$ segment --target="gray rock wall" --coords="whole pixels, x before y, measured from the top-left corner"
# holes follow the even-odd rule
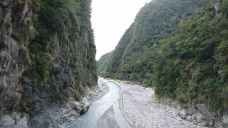
[[[1,0],[0,3],[0,114],[1,120],[13,123],[11,119],[15,117],[12,113],[15,112],[25,113],[32,116],[39,112],[46,107],[53,103],[63,104],[68,101],[69,97],[72,97],[78,101],[82,94],[87,92],[83,89],[97,84],[95,54],[96,50],[93,38],[93,32],[90,21],[90,0],[85,0],[81,1],[77,0],[70,0],[71,4],[67,4],[67,2],[61,3],[61,0],[52,1],[40,0]],[[79,8],[73,8],[77,5]],[[67,13],[63,15],[60,13]]]

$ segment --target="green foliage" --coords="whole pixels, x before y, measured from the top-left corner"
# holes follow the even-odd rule
[[[152,68],[153,56],[150,54],[154,54],[153,47],[157,45],[160,39],[174,30],[178,23],[183,19],[197,11],[202,7],[208,5],[207,0],[198,1],[198,0],[187,1],[173,0],[172,1],[168,0],[155,0],[147,4],[141,9],[136,18],[135,21],[124,34],[115,50],[113,52],[110,62],[107,67],[107,71],[110,73],[121,73],[128,79],[136,79],[141,82],[149,85],[153,84],[145,81],[153,82],[149,80],[145,80],[148,74],[152,74]]]
[[[31,20],[26,25],[21,22],[21,12],[23,12],[25,1],[19,1],[14,3],[14,7],[12,9],[12,15],[13,31],[12,36],[20,46],[19,55],[17,59],[18,63],[27,67],[20,82],[22,85],[22,97],[21,108],[26,110],[32,108],[32,104],[27,100],[33,95],[36,95],[41,98],[45,98],[45,100],[50,100],[54,102],[58,100],[67,101],[69,97],[79,97],[79,95],[83,95],[85,86],[89,86],[96,85],[97,80],[96,71],[96,63],[95,58],[96,50],[94,42],[93,32],[90,21],[90,17],[91,10],[90,8],[91,0],[29,0],[29,11],[32,11]],[[30,17],[30,12],[28,14]]]
[[[132,28],[130,27],[123,37],[114,51],[107,69],[109,77],[132,80],[136,80],[147,85],[154,86],[157,96],[162,97],[168,97],[177,100],[185,106],[190,106],[201,103],[207,103],[211,110],[221,112],[224,110],[228,109],[228,95],[227,91],[228,83],[228,60],[228,38],[228,34],[227,5],[227,1],[223,1],[220,7],[222,15],[215,16],[214,11],[207,9],[201,10],[197,13],[194,11],[200,9],[201,6],[207,7],[207,1],[173,1],[162,0],[158,1],[154,1],[143,8],[137,16]],[[194,12],[195,16],[191,16]],[[128,32],[132,29],[132,32]]]
[[[107,66],[109,63],[110,57],[111,59],[112,52],[108,53],[104,55],[98,60],[97,65],[98,69],[97,67],[97,73],[98,71],[99,75],[101,75],[106,72],[107,68]]]
[[[37,72],[42,78],[45,82],[48,80],[49,76],[49,70],[51,69],[49,69],[51,65],[51,63],[53,60],[53,58],[50,54],[46,53],[43,53],[39,54],[36,58],[36,70]]]
[[[28,49],[27,49],[24,47],[22,47],[19,51],[18,55],[19,53],[19,58],[18,56],[20,63],[19,61],[20,64],[31,65],[31,58],[30,58]]]
[[[220,9],[223,14],[223,15],[228,16],[228,1],[227,0],[223,0],[221,4]]]
[[[209,11],[204,11],[198,15],[190,18],[182,22],[179,27],[172,35],[165,38],[161,41],[159,46],[155,48],[162,51],[157,60],[154,60],[154,65],[153,72],[157,72],[157,76],[154,80],[156,85],[156,93],[161,96],[171,96],[186,104],[186,103],[190,105],[198,103],[205,102],[209,105],[212,110],[222,110],[227,109],[227,105],[228,103],[225,99],[227,95],[222,91],[227,85],[227,72],[226,68],[227,62],[227,51],[227,43],[223,43],[227,40],[228,33],[226,33],[226,27],[220,27],[222,26],[226,26],[227,19],[223,17],[213,17]],[[173,49],[169,52],[167,52],[167,49]],[[159,65],[162,63],[164,65]]]
[[[118,45],[114,51],[113,52],[113,56],[111,58],[109,65],[107,66],[107,70],[110,72],[119,72],[119,67],[121,63],[124,52],[126,48],[131,40],[134,27],[134,25],[133,23],[130,27],[125,33],[121,39]]]

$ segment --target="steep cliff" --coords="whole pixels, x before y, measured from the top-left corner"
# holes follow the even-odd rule
[[[39,111],[45,104],[49,103],[58,102],[62,103],[66,102],[69,97],[79,100],[80,95],[84,93],[84,88],[96,85],[97,81],[96,70],[95,51],[96,53],[93,36],[93,30],[91,29],[90,16],[90,0],[1,0],[0,3],[0,113],[3,114],[11,113],[15,111],[30,113],[32,115]]]

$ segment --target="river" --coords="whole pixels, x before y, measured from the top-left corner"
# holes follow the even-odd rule
[[[97,123],[101,116],[117,101],[118,101],[119,97],[119,87],[115,84],[111,82],[103,80],[98,81],[102,83],[102,84],[106,84],[109,88],[109,92],[100,99],[93,103],[90,107],[87,113],[86,113],[79,118],[78,121],[73,124],[70,128],[97,128]]]

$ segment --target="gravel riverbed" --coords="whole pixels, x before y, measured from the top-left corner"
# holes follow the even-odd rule
[[[126,120],[128,121],[132,128],[205,128],[207,127],[199,126],[197,125],[192,122],[187,122],[189,121],[184,120],[179,116],[178,115],[178,108],[176,108],[172,106],[160,103],[159,103],[154,94],[154,93],[153,89],[147,88],[142,87],[137,85],[127,84],[123,82],[116,82],[121,88],[122,93],[123,97],[122,102],[123,100],[123,108],[122,112]]]

